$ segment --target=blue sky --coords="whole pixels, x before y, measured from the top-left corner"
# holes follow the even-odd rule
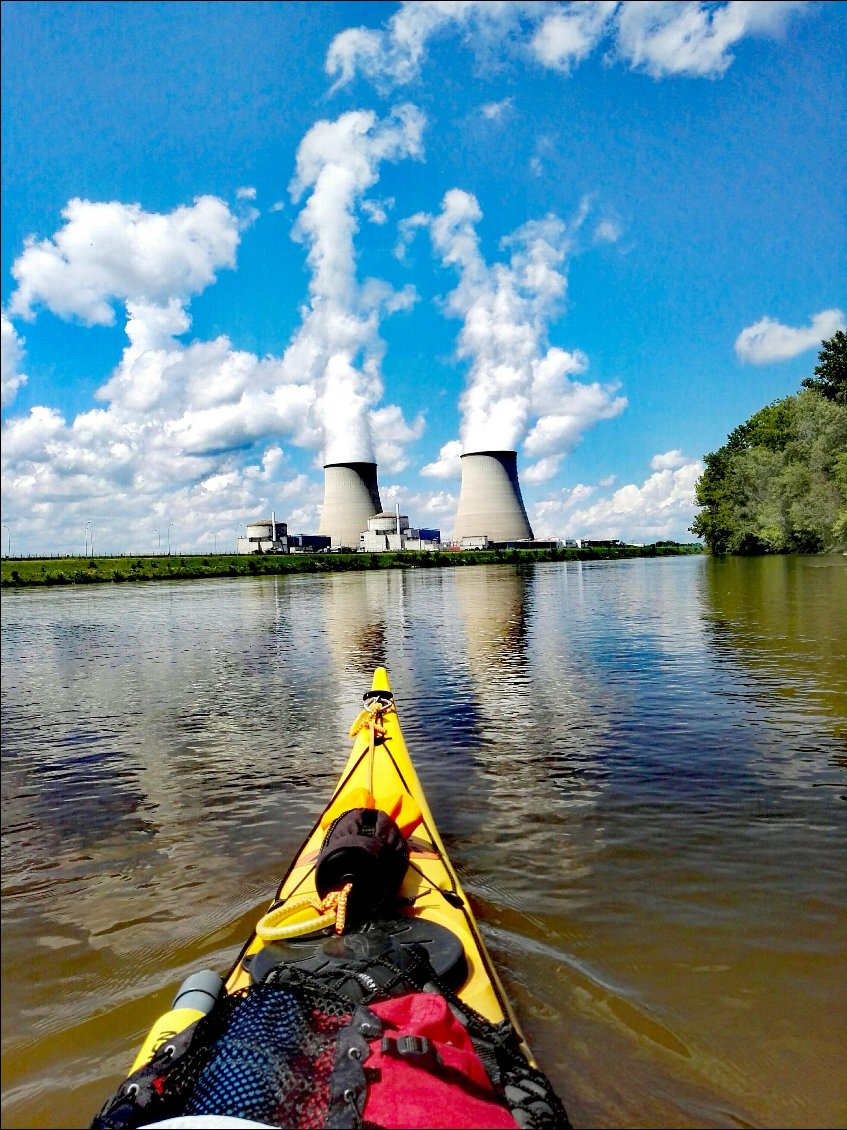
[[[5,1],[2,7],[3,552],[82,551],[91,529],[98,551],[153,551],[165,527],[179,550],[230,548],[246,523],[274,511],[295,533],[318,530],[325,461],[376,458],[383,503],[449,535],[458,501],[461,451],[516,448],[523,493],[536,535],[687,539],[700,460],[756,409],[796,390],[815,365],[820,341],[845,325],[845,7],[834,3],[331,3],[50,3]]]

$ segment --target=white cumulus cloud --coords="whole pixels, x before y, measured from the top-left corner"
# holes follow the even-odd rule
[[[111,547],[125,550],[151,548],[152,529],[162,526],[166,510],[180,526],[182,539],[197,539],[213,520],[230,526],[264,504],[270,487],[267,470],[279,464],[262,456],[281,435],[318,444],[320,438],[306,435],[311,389],[284,388],[280,364],[234,349],[224,336],[212,342],[181,342],[192,325],[185,306],[190,297],[214,281],[220,267],[234,267],[240,229],[236,218],[216,198],[202,197],[193,204],[162,215],[142,212],[138,206],[71,201],[63,213],[66,224],[50,241],[29,242],[12,269],[19,284],[9,308],[15,316],[35,318],[42,307],[93,324],[113,321],[118,303],[124,304],[128,343],[117,366],[95,395],[102,405],[68,420],[52,408],[39,406],[4,421],[2,449],[3,509],[12,522],[23,522],[33,549],[81,550],[74,533],[89,521],[100,551]],[[14,329],[4,328],[4,348],[14,344]]]
[[[620,487],[610,495],[597,498],[588,505],[579,505],[595,492],[593,488],[575,487],[570,497],[566,496],[558,507],[548,505],[545,517],[548,526],[557,521],[562,535],[574,537],[616,538],[633,541],[649,541],[667,538],[693,540],[686,532],[697,510],[694,493],[695,485],[703,470],[702,461],[673,459],[675,466],[667,465],[667,454],[654,457],[651,466],[666,465],[656,470],[640,485],[630,483]]]
[[[748,36],[780,36],[793,11],[806,7],[804,0],[731,0],[727,3],[704,0],[582,0],[563,2],[528,3],[516,0],[408,0],[391,14],[383,29],[352,27],[336,36],[329,49],[324,69],[335,79],[333,91],[361,75],[383,91],[416,81],[428,60],[430,44],[451,32],[460,34],[476,56],[477,69],[495,71],[504,56],[519,56],[566,76],[593,53],[606,47],[604,56],[657,78],[676,75],[711,78],[722,76],[733,60],[732,49]]]
[[[52,238],[37,240],[31,236],[11,269],[18,286],[11,297],[7,311],[11,317],[33,318],[36,306],[42,305],[64,319],[77,318],[89,325],[112,325],[115,319],[114,301],[164,305],[177,297],[182,304],[214,282],[219,269],[234,267],[239,237],[239,221],[223,201],[211,196],[201,196],[190,206],[181,206],[166,214],[144,212],[139,205],[72,199],[62,213],[66,223]]]
[[[536,484],[548,481],[557,474],[563,458],[557,455],[542,458],[524,468],[521,474],[521,478],[524,483]]]
[[[327,74],[335,77],[333,90],[348,83],[360,73],[382,90],[408,83],[417,78],[426,59],[428,41],[444,30],[456,28],[469,32],[477,46],[502,42],[513,27],[517,8],[512,2],[491,3],[486,0],[416,0],[404,4],[389,17],[386,30],[359,27],[347,29],[334,38],[329,48],[325,65]]]
[[[409,491],[396,484],[380,485],[381,497],[386,508],[393,509],[396,504],[400,504],[401,513],[409,516],[414,527],[433,528],[439,529],[443,534],[453,529],[459,496],[447,490],[430,492],[424,491]]]
[[[618,6],[615,0],[578,0],[569,4],[549,5],[547,12],[533,36],[531,46],[536,57],[547,67],[568,74],[574,66],[589,56],[605,36]]]
[[[425,476],[444,479],[461,477],[461,465],[462,445],[460,440],[451,440],[441,446],[437,460],[423,466],[420,473]]]
[[[797,328],[784,325],[770,317],[764,317],[752,325],[742,330],[735,342],[735,352],[741,361],[754,364],[765,364],[775,361],[786,360],[819,346],[836,332],[845,328],[845,314],[839,309],[832,307],[813,316],[810,325]]]
[[[667,452],[658,454],[651,459],[650,466],[652,470],[659,471],[670,469],[674,470],[686,465],[687,459],[679,449],[673,449]]]
[[[22,371],[24,339],[20,338],[9,318],[3,313],[0,319],[0,326],[2,330],[2,338],[0,342],[0,382],[2,386],[2,408],[7,408],[15,401],[19,387],[27,381],[27,375]]]
[[[400,472],[409,466],[408,446],[423,435],[425,428],[425,417],[420,413],[411,423],[407,422],[399,406],[391,404],[376,410],[370,414],[371,429],[374,436],[376,460],[380,468],[380,473]]]
[[[717,77],[724,73],[734,60],[730,49],[749,35],[777,35],[782,31],[792,10],[806,7],[802,2],[763,0],[734,0],[726,4],[701,3],[696,0],[629,0],[620,6],[617,16],[616,43],[618,55],[635,69],[642,70],[656,78],[672,75],[686,75],[696,77]]]

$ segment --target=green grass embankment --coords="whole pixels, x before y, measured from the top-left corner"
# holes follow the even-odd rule
[[[195,555],[3,559],[1,572],[3,588],[147,581],[354,571],[389,568],[431,568],[503,563],[530,563],[540,561],[583,561],[678,555],[703,552],[699,545],[650,545],[579,549],[567,548],[539,550],[497,550],[450,552],[421,552],[266,555]]]

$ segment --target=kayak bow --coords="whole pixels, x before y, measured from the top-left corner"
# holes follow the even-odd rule
[[[351,730],[356,740],[329,804],[315,825],[279,887],[273,906],[284,908],[298,897],[321,902],[315,886],[316,863],[326,830],[336,814],[357,806],[368,793],[382,803],[403,829],[403,815],[407,813],[407,827],[421,814],[409,837],[409,867],[400,891],[402,916],[444,926],[460,939],[469,974],[456,995],[494,1024],[507,1018],[517,1031],[518,1026],[458,878],[446,852],[404,740],[385,667],[375,670],[368,704]],[[267,943],[255,932],[225,983],[228,993],[244,987],[249,981],[242,958],[255,954]],[[298,915],[302,924],[314,930],[308,909]]]
[[[125,1107],[146,1093],[162,1096],[172,1064],[184,1054],[190,1062],[198,1041],[212,1051],[223,1028],[210,1035],[212,1018],[254,1000],[284,981],[289,998],[305,984],[313,1018],[344,998],[346,977],[355,991],[340,1009],[349,1028],[364,1014],[367,1025],[396,1030],[394,1006],[413,998],[435,1007],[436,997],[450,1025],[458,1019],[479,1079],[455,1083],[461,1072],[446,1065],[458,1043],[446,1037],[441,1045],[421,1036],[383,1037],[381,1043],[359,1044],[361,1095],[370,1094],[366,1080],[386,1077],[387,1053],[404,1059],[394,1108],[381,1107],[382,1125],[428,1126],[430,1096],[435,1105],[445,1071],[454,1078],[460,1113],[462,1102],[489,1126],[568,1127],[565,1112],[532,1058],[440,836],[404,740],[386,668],[378,667],[350,734],[354,744],[332,796],[287,871],[267,912],[261,917],[224,981],[209,970],[192,976],[182,987],[171,1010],[156,1022],[138,1054],[129,1079],[92,1124],[100,1128],[139,1125]],[[342,1120],[337,1105],[310,1112],[301,1125],[369,1125],[379,1105],[361,1096],[352,1123]],[[405,1118],[405,1095],[413,1108],[417,1075],[402,1075],[411,1062],[417,1072],[425,1065],[439,1075],[426,1078],[417,1121],[390,1121]],[[345,1036],[334,1033],[337,1041],[323,1057],[335,1060],[334,1081]],[[161,1106],[153,1096],[149,1113],[171,1114],[180,1107]],[[267,1037],[256,1040],[257,1058],[268,1059]],[[321,997],[321,977],[342,995]],[[223,1114],[257,1115],[231,1102]],[[475,1126],[482,1122],[432,1122],[436,1126]],[[243,1017],[236,1058],[244,1056]],[[186,1070],[183,1062],[176,1074],[183,1089]],[[196,1104],[187,1112],[219,1113]],[[385,981],[384,968],[394,969],[394,980]]]

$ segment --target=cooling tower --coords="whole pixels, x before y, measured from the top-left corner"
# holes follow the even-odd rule
[[[325,478],[324,500],[321,515],[320,534],[331,538],[331,546],[342,546],[357,549],[359,545],[359,535],[366,530],[369,517],[382,511],[377,480],[377,463],[354,462],[330,464],[324,466]]]
[[[462,476],[461,489],[454,530],[454,540],[459,541],[467,537],[485,537],[494,542],[531,539],[533,535],[522,498],[517,473],[517,456],[515,451],[487,451],[466,454],[461,457]]]

